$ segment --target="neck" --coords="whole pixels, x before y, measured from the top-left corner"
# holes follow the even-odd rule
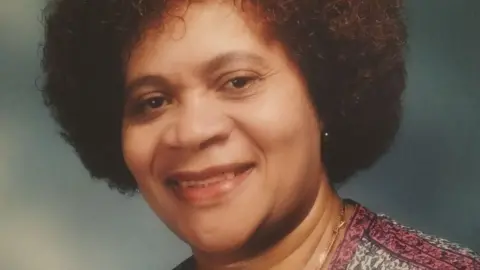
[[[304,269],[314,269],[318,266],[320,254],[325,251],[330,243],[333,236],[333,230],[338,225],[342,202],[338,196],[333,190],[324,176],[320,182],[320,186],[313,203],[301,222],[278,242],[267,249],[256,253],[256,255],[245,260],[225,264],[202,259],[202,256],[196,256],[199,270],[208,269],[214,269],[219,270],[226,269],[230,270],[245,269],[273,269],[277,270],[292,269],[299,269],[299,266],[304,266]]]

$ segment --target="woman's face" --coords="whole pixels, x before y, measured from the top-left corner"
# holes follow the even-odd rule
[[[133,51],[127,66],[127,95],[123,129],[123,150],[126,163],[133,174],[145,199],[160,218],[180,237],[198,251],[211,252],[233,251],[248,244],[247,240],[264,232],[271,232],[280,225],[300,221],[299,213],[308,211],[316,197],[321,173],[320,146],[320,126],[308,97],[304,81],[279,44],[265,38],[258,24],[228,1],[211,1],[201,4],[191,4],[182,19],[169,19],[163,27],[149,30],[142,41]]]

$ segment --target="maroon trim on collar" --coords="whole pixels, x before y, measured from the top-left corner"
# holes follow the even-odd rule
[[[349,222],[342,241],[336,250],[332,258],[330,265],[328,269],[331,270],[341,270],[346,269],[350,261],[351,261],[360,242],[365,233],[375,219],[376,215],[372,212],[355,202],[356,209]]]

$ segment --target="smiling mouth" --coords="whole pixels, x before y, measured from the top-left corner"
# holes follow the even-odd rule
[[[250,163],[238,163],[212,167],[199,171],[189,171],[177,172],[168,176],[166,183],[168,187],[172,188],[179,199],[192,203],[200,203],[222,197],[232,191],[243,182],[253,169],[254,164]]]
[[[183,188],[203,188],[224,181],[232,180],[235,177],[244,171],[240,171],[238,172],[226,172],[216,176],[210,177],[204,180],[195,180],[187,181],[189,180],[181,181],[174,181],[175,184]]]

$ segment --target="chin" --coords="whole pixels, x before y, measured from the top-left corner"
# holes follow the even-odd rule
[[[203,253],[227,253],[235,251],[240,249],[248,240],[251,234],[247,232],[250,230],[238,230],[241,228],[237,228],[237,230],[224,230],[220,229],[207,232],[196,233],[187,237],[188,238],[186,242],[195,250],[201,251]]]
[[[240,249],[244,245],[245,241],[237,241],[234,239],[217,238],[215,239],[211,239],[199,241],[196,241],[189,243],[193,250],[199,251],[203,253],[212,254],[221,254],[232,253]]]

